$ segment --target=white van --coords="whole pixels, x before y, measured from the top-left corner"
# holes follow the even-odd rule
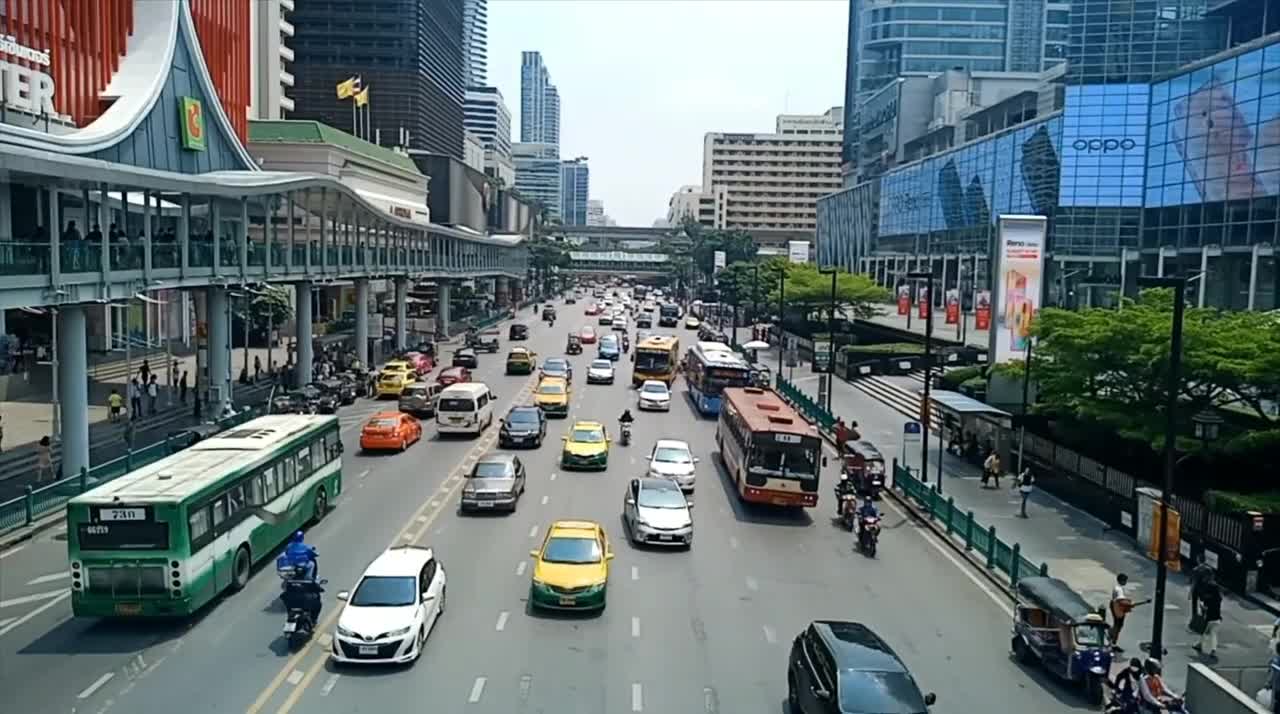
[[[467,382],[450,385],[440,392],[436,400],[436,419],[439,433],[466,433],[479,435],[493,423],[496,397],[486,384],[478,382]]]

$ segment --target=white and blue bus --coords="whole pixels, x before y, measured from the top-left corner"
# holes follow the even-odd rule
[[[751,385],[751,367],[744,359],[725,344],[717,342],[697,342],[686,354],[686,377],[689,395],[700,414],[715,415],[720,412],[723,390],[727,387],[746,387]]]

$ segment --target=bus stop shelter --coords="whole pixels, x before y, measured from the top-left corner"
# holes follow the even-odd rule
[[[995,449],[1005,460],[1011,444],[1003,443],[1009,439],[1012,416],[1007,412],[955,391],[943,390],[932,390],[929,395],[930,409],[932,415],[931,426],[938,436],[938,452],[937,467],[941,473],[944,452],[947,451],[976,465],[980,465],[989,449]]]

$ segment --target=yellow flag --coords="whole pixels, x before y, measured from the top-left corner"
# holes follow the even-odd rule
[[[355,102],[357,107],[362,107],[368,104],[369,98],[369,88],[367,87],[355,94]]]
[[[338,99],[346,99],[352,97],[357,91],[359,85],[359,81],[357,77],[352,77],[347,80],[341,82],[336,85],[336,93]]]

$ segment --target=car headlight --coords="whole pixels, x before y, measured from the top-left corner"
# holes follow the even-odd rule
[[[546,590],[547,586],[545,582],[536,579],[532,579],[532,587],[536,589],[542,590]]]
[[[356,633],[345,628],[340,625],[337,627],[337,631],[340,636],[351,638],[355,638],[360,637]]]
[[[405,627],[386,633],[383,637],[401,637],[409,633],[411,627]]]
[[[592,594],[597,593],[605,588],[606,583],[602,582],[589,586],[586,592]]]

